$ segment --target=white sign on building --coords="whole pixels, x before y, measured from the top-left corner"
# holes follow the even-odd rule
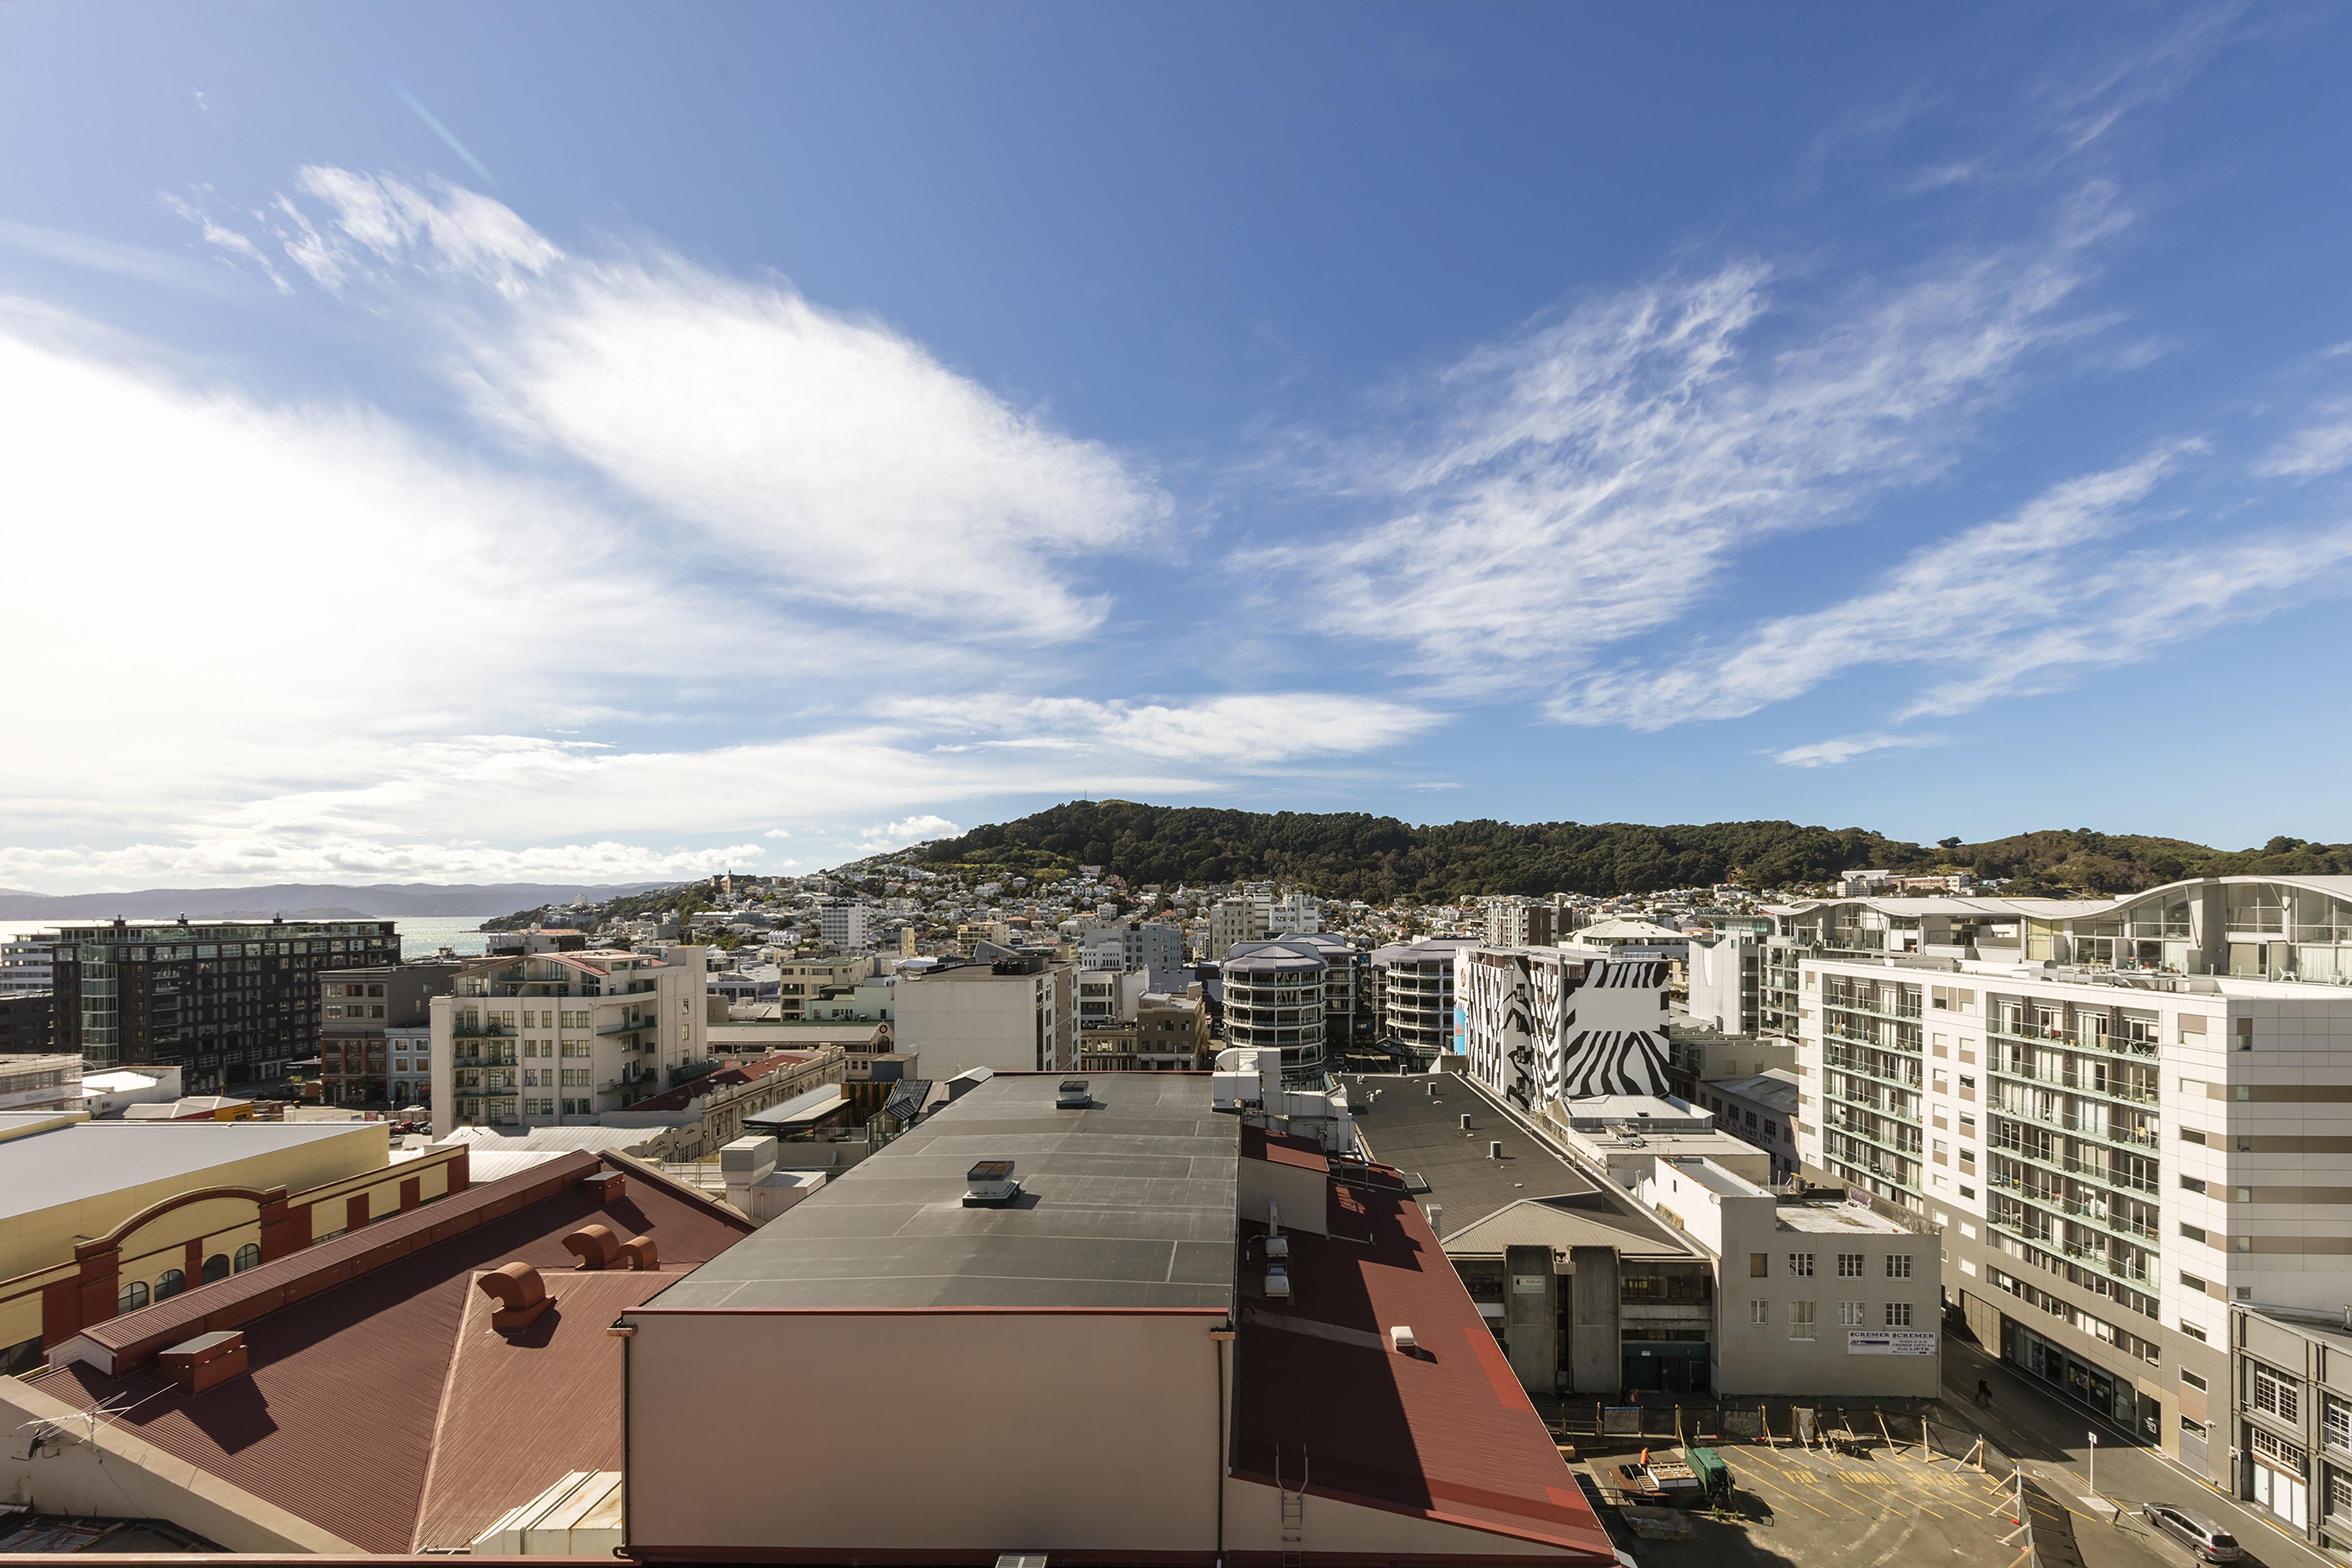
[[[1934,1331],[1849,1331],[1848,1355],[1914,1356],[1932,1356],[1937,1352],[1937,1333]]]

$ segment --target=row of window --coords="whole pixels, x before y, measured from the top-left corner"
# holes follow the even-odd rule
[[[1815,1339],[1815,1300],[1803,1300],[1786,1302],[1789,1337],[1795,1340]],[[1839,1327],[1868,1328],[1868,1303],[1857,1300],[1842,1300],[1836,1303]],[[1881,1328],[1907,1328],[1914,1325],[1914,1304],[1907,1302],[1883,1303]],[[1748,1304],[1748,1321],[1751,1326],[1770,1326],[1770,1301],[1764,1298],[1750,1298]]]
[[[1837,1278],[1856,1279],[1866,1277],[1867,1254],[1842,1252],[1834,1255]],[[1817,1254],[1810,1252],[1792,1252],[1786,1255],[1785,1272],[1791,1278],[1808,1278],[1815,1276]],[[1889,1254],[1885,1257],[1885,1277],[1891,1279],[1907,1279],[1913,1277],[1913,1254]],[[1749,1277],[1768,1278],[1769,1255],[1762,1251],[1749,1254]]]
[[[188,1288],[184,1270],[175,1268],[164,1270],[152,1285],[141,1279],[122,1284],[118,1292],[118,1313],[124,1313],[178,1294]],[[215,1254],[206,1258],[202,1267],[201,1282],[209,1283],[257,1266],[263,1260],[259,1246],[248,1243],[237,1248],[234,1255]]]

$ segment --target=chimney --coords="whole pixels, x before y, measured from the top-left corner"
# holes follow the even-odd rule
[[[622,1173],[600,1168],[588,1173],[581,1178],[581,1185],[600,1201],[606,1203],[616,1202],[625,1195],[627,1182]]]

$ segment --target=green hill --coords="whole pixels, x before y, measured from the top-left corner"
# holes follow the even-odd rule
[[[2224,851],[2180,840],[2074,830],[2036,831],[1980,844],[1909,845],[1863,828],[1830,828],[1775,821],[1672,826],[1473,821],[1423,826],[1364,814],[1258,813],[1109,801],[1073,802],[925,846],[915,854],[923,865],[991,874],[1063,875],[1080,864],[1099,864],[1133,883],[1193,884],[1272,879],[1336,900],[1435,901],[1485,893],[1635,893],[1727,881],[1755,888],[1796,886],[1867,866],[1907,871],[1961,870],[2014,879],[2011,891],[2039,895],[2124,893],[2188,876],[2247,872],[2352,872],[2352,845],[2320,845],[2280,837],[2257,849]]]

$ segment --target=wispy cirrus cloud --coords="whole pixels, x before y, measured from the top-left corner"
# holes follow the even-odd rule
[[[1902,667],[1927,672],[1899,717],[1957,714],[1997,699],[2057,690],[2090,671],[2135,663],[2236,620],[2277,610],[2301,594],[2340,590],[2352,551],[2352,525],[2127,547],[2162,486],[2208,449],[2200,440],[2171,443],[2127,465],[2059,483],[2011,514],[1918,550],[1864,590],[1817,611],[1764,621],[1738,641],[1659,668],[1623,666],[1574,679],[1549,706],[1563,721],[1656,730],[1691,721],[1744,717],[1863,668]],[[1798,762],[1846,760],[1832,752]]]
[[[2338,471],[2352,462],[2352,400],[2338,400],[2318,406],[2304,426],[2274,446],[2255,467],[2257,477],[2306,479]]]
[[[2095,325],[2073,301],[2095,271],[2097,245],[2126,221],[2108,187],[2089,185],[2044,244],[1948,258],[1900,283],[1860,285],[1834,299],[1803,298],[1796,279],[1759,259],[1647,284],[1580,305],[1561,321],[1473,353],[1422,389],[1434,422],[1342,453],[1335,473],[1381,521],[1329,542],[1271,547],[1252,563],[1294,574],[1318,630],[1405,644],[1415,669],[1475,669],[1478,684],[1542,684],[1607,646],[1675,622],[1717,589],[1736,553],[1770,537],[1853,517],[1864,502],[1940,476],[1982,413],[2006,396],[2034,355]]]
[[[1003,694],[947,698],[895,698],[877,705],[882,717],[913,723],[939,736],[941,749],[1047,750],[1196,764],[1205,769],[1266,770],[1307,761],[1363,755],[1411,740],[1445,721],[1441,711],[1378,698],[1330,692],[1293,691],[1221,695],[1178,703],[1114,699],[1032,698]]]
[[[1863,756],[1894,751],[1906,751],[1946,743],[1947,737],[1931,734],[1896,735],[1874,731],[1789,747],[1772,753],[1772,760],[1780,765],[1811,768],[1841,765]]]

